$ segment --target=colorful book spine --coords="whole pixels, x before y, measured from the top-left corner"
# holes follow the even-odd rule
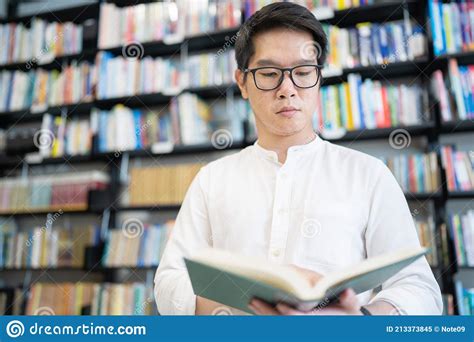
[[[454,145],[441,146],[441,154],[442,164],[445,171],[447,183],[448,191],[470,191],[474,189],[474,155],[472,152],[464,151],[457,151]]]
[[[434,52],[437,56],[445,54],[449,54],[474,50],[474,36],[473,25],[474,7],[471,1],[443,2],[439,0],[429,0],[428,3],[433,41]]]
[[[109,177],[106,173],[99,171],[82,171],[80,172],[37,176],[33,176],[26,178],[5,178],[0,181],[0,213],[4,212],[8,213],[13,212],[54,210],[87,209],[89,191],[103,189],[108,185]]]
[[[347,83],[321,87],[320,96],[321,110],[317,112],[315,120],[322,134],[336,130],[357,130],[366,128],[371,129],[422,124],[428,121],[426,113],[427,94],[419,84],[387,83],[368,79],[362,81],[361,76],[357,74],[349,74]]]
[[[474,210],[470,210],[463,214],[453,214],[449,215],[450,234],[454,244],[457,264],[460,266],[474,266]]]
[[[146,225],[139,221],[135,220],[126,220],[122,225],[121,229],[113,229],[108,231],[109,234],[106,243],[105,252],[102,261],[103,266],[108,267],[143,267],[158,266],[163,252],[162,246],[166,245],[166,241],[161,240],[166,240],[174,224],[174,221],[169,221],[164,224],[156,225]],[[125,246],[121,250],[119,246]]]
[[[437,164],[437,157],[435,151],[427,154],[414,154],[406,155],[404,154],[389,158],[382,158],[382,159],[392,172],[403,190],[408,193],[429,193],[439,191],[440,187],[440,173]]]
[[[195,0],[190,2],[186,0],[174,0],[176,1],[150,3],[124,7],[119,7],[112,3],[103,3],[100,9],[99,48],[109,48],[127,44],[131,42],[144,42],[162,41],[172,43],[181,41],[188,36],[233,28],[237,28],[241,23],[242,11],[242,0]]]
[[[0,65],[15,63],[26,62],[29,69],[33,65],[52,61],[55,57],[80,53],[82,51],[83,37],[83,30],[82,26],[71,22],[50,22],[37,18],[33,18],[29,28],[21,23],[9,23],[0,25],[0,38],[1,46],[5,48],[0,52]]]

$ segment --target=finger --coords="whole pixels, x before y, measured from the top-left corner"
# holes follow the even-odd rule
[[[349,288],[344,291],[343,292],[340,296],[338,305],[344,309],[351,311],[357,311],[360,309],[360,305],[357,297],[356,294],[353,289]]]
[[[277,310],[267,303],[261,300],[255,299],[254,298],[251,302],[251,307],[253,307],[255,312],[261,315],[279,315],[279,314],[278,310]]]
[[[291,307],[286,304],[282,303],[278,303],[276,307],[280,314],[285,315],[304,315],[305,313],[295,309]]]

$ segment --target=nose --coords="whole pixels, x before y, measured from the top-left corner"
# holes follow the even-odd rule
[[[279,99],[283,99],[290,98],[296,96],[296,89],[290,77],[290,73],[286,70],[283,75],[283,77],[284,77],[282,82],[277,90],[277,96]]]

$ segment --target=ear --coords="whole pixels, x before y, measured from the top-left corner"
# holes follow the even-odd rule
[[[248,93],[246,83],[244,80],[245,73],[240,70],[241,69],[236,69],[235,74],[235,78],[238,86],[244,99],[248,99]]]

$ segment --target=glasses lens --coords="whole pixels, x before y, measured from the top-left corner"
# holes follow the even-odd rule
[[[319,69],[315,66],[300,66],[292,70],[294,71],[292,75],[296,86],[303,88],[307,88],[315,86],[317,84],[319,77]]]
[[[274,68],[263,68],[255,71],[255,80],[257,87],[261,89],[268,90],[275,89],[279,84],[281,78],[282,72],[281,70]]]

